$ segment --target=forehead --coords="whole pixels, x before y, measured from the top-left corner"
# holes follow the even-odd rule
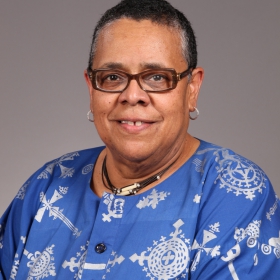
[[[183,64],[185,69],[186,63],[183,54],[180,34],[175,28],[151,22],[150,20],[144,20],[138,21],[130,19],[124,18],[115,21],[103,28],[98,37],[93,64],[93,68],[97,68],[106,67],[106,64],[117,63],[123,65],[123,68],[141,68],[141,65],[152,64],[159,64],[163,67],[176,68]]]

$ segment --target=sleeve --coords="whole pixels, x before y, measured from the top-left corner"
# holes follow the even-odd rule
[[[20,258],[23,253],[25,241],[27,237],[38,208],[40,204],[40,192],[46,189],[49,185],[50,177],[42,176],[46,170],[46,166],[44,166],[33,174],[19,190],[17,194],[3,215],[0,220],[0,280],[5,279],[15,279]]]
[[[232,279],[236,280],[261,279],[279,279],[280,271],[280,204],[269,180],[263,171],[254,163],[237,155],[228,153],[219,158],[206,176],[204,189],[202,197],[200,213],[198,220],[196,238],[192,247],[193,257],[190,269],[191,279],[205,280],[209,279]]]

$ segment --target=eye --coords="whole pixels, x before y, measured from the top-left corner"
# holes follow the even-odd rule
[[[161,70],[155,70],[157,71],[152,70],[143,73],[142,78],[146,83],[164,83],[169,82],[171,78],[169,73],[165,71]]]
[[[103,77],[103,81],[116,81],[121,79],[121,77],[117,74],[108,74]]]
[[[103,89],[111,91],[120,89],[118,88],[120,87],[124,87],[124,86],[127,82],[127,77],[125,73],[124,72],[120,72],[116,70],[112,69],[111,69],[103,71],[103,70],[97,72],[96,77],[96,81],[97,87]]]
[[[127,77],[125,75],[125,74],[115,71],[108,70],[110,71],[102,71],[98,73],[97,77],[98,83],[102,84],[100,85],[109,84],[124,83],[127,79]]]
[[[166,76],[165,76],[161,74],[155,74],[149,78],[154,81],[161,81],[166,80]]]

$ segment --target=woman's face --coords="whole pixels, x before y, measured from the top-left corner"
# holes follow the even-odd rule
[[[114,157],[123,159],[133,162],[142,162],[148,159],[159,161],[177,151],[184,145],[189,122],[189,110],[193,111],[197,99],[199,87],[202,79],[202,71],[195,70],[193,82],[188,83],[187,77],[179,81],[176,88],[164,93],[148,93],[142,90],[135,80],[131,81],[127,89],[121,93],[107,93],[93,89],[91,83],[85,73],[90,95],[90,106],[94,116],[96,128],[101,138]],[[92,69],[114,67],[132,74],[138,73],[148,69],[155,65],[162,68],[173,68],[178,72],[182,72],[189,67],[182,54],[180,38],[175,30],[164,26],[155,24],[148,20],[137,21],[129,19],[121,19],[113,23],[102,31],[99,36]]]

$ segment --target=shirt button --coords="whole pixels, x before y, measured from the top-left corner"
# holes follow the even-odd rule
[[[100,243],[96,245],[95,250],[96,252],[100,254],[104,252],[106,249],[106,248],[105,244],[101,243]]]

